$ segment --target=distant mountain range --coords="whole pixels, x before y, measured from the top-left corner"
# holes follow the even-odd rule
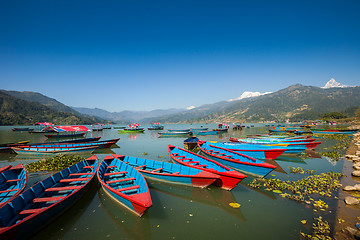
[[[239,98],[203,105],[199,107],[190,107],[187,109],[175,109],[144,111],[133,111],[111,112],[101,109],[96,108],[92,109],[88,108],[70,107],[63,104],[54,99],[35,92],[24,92],[0,90],[0,125],[32,124],[38,121],[48,121],[58,124],[87,124],[110,121],[123,124],[135,122],[144,123],[156,122],[169,123],[219,122],[237,122],[278,121],[284,121],[288,119],[294,121],[319,118],[321,114],[335,111],[344,113],[351,116],[360,105],[360,87],[350,87],[337,82],[333,78],[323,87],[304,86],[300,84],[296,84],[284,89],[271,93],[249,92],[245,91]]]
[[[254,97],[243,98],[239,100],[218,102],[218,103],[205,105],[180,113],[155,119],[153,121],[182,123],[189,122],[245,122],[267,121],[271,120],[276,121],[284,121],[289,119],[294,121],[319,118],[321,114],[334,111],[343,112],[349,115],[353,115],[355,110],[360,106],[360,87],[334,87],[322,88],[310,86],[304,86],[300,84],[296,84],[287,88],[271,93]]]
[[[119,123],[145,122],[143,121],[146,119],[150,119],[147,121],[151,121],[151,119],[178,113],[185,111],[185,109],[174,109],[176,108],[164,110],[140,111],[131,111],[113,112],[109,112],[105,110],[97,108],[88,108],[72,107],[72,109],[83,114],[100,117]]]

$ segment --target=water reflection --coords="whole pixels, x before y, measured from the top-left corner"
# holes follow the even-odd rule
[[[181,186],[177,185],[158,182],[153,180],[147,179],[148,184],[151,189],[158,192],[177,197],[188,200],[197,202],[211,206],[219,208],[233,216],[242,221],[246,221],[246,220],[241,211],[240,208],[236,209],[229,206],[229,203],[237,202],[232,192],[228,191],[215,187],[209,187],[204,189],[200,188],[196,188],[187,186]]]
[[[131,213],[121,205],[113,200],[109,198],[102,188],[100,187],[98,197],[101,204],[106,213],[112,220],[121,230],[121,231],[127,235],[129,239],[134,239],[138,240],[151,239],[151,232],[149,219],[147,214],[146,214],[140,218]]]
[[[63,239],[70,232],[74,230],[74,226],[79,222],[82,216],[88,212],[88,209],[98,189],[98,183],[94,181],[90,184],[89,188],[81,198],[69,209],[65,213],[59,217],[53,222],[31,238],[32,239],[40,240],[45,239],[43,240],[54,239]],[[82,238],[87,238],[91,239],[93,238],[84,232],[82,234]]]

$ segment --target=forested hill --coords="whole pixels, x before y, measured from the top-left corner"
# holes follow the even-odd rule
[[[154,119],[152,121],[179,123],[184,122],[253,122],[270,120],[281,121],[288,119],[295,121],[320,118],[321,114],[336,111],[352,115],[356,109],[360,107],[360,87],[336,88],[330,88],[326,89],[312,86],[304,86],[300,84],[296,84],[289,87],[270,94],[266,95],[229,102],[221,102],[214,104],[209,104],[181,113]]]
[[[39,103],[54,110],[62,112],[66,112],[71,113],[78,114],[80,113],[71,108],[61,103],[55,99],[48,97],[36,92],[26,91],[11,91],[1,90],[5,93],[12,96],[26,101],[35,102]]]
[[[61,111],[57,111],[41,104],[36,102],[32,102],[20,99],[10,95],[5,92],[7,91],[0,91],[0,125],[31,125],[36,122],[40,122],[44,121],[51,122],[57,125],[91,124],[99,120],[92,117],[87,117],[76,115],[73,113],[65,112]]]

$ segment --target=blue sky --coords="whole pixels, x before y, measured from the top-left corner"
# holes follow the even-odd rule
[[[80,1],[40,1],[24,1],[2,0],[0,4],[0,89],[39,92],[70,106],[100,108],[110,111],[185,108],[192,105],[197,106],[238,97],[245,91],[274,92],[296,83],[321,87],[331,78],[346,85],[360,85],[360,1],[217,1],[129,1]]]

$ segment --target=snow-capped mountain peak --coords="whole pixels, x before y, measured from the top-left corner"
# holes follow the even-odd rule
[[[262,93],[258,92],[253,92],[245,91],[240,97],[233,99],[231,99],[227,100],[231,102],[232,101],[240,100],[246,98],[256,97],[271,93],[271,92]]]
[[[342,84],[337,82],[334,78],[331,78],[325,85],[325,86],[321,88],[345,88],[350,87],[352,86],[344,85]]]

